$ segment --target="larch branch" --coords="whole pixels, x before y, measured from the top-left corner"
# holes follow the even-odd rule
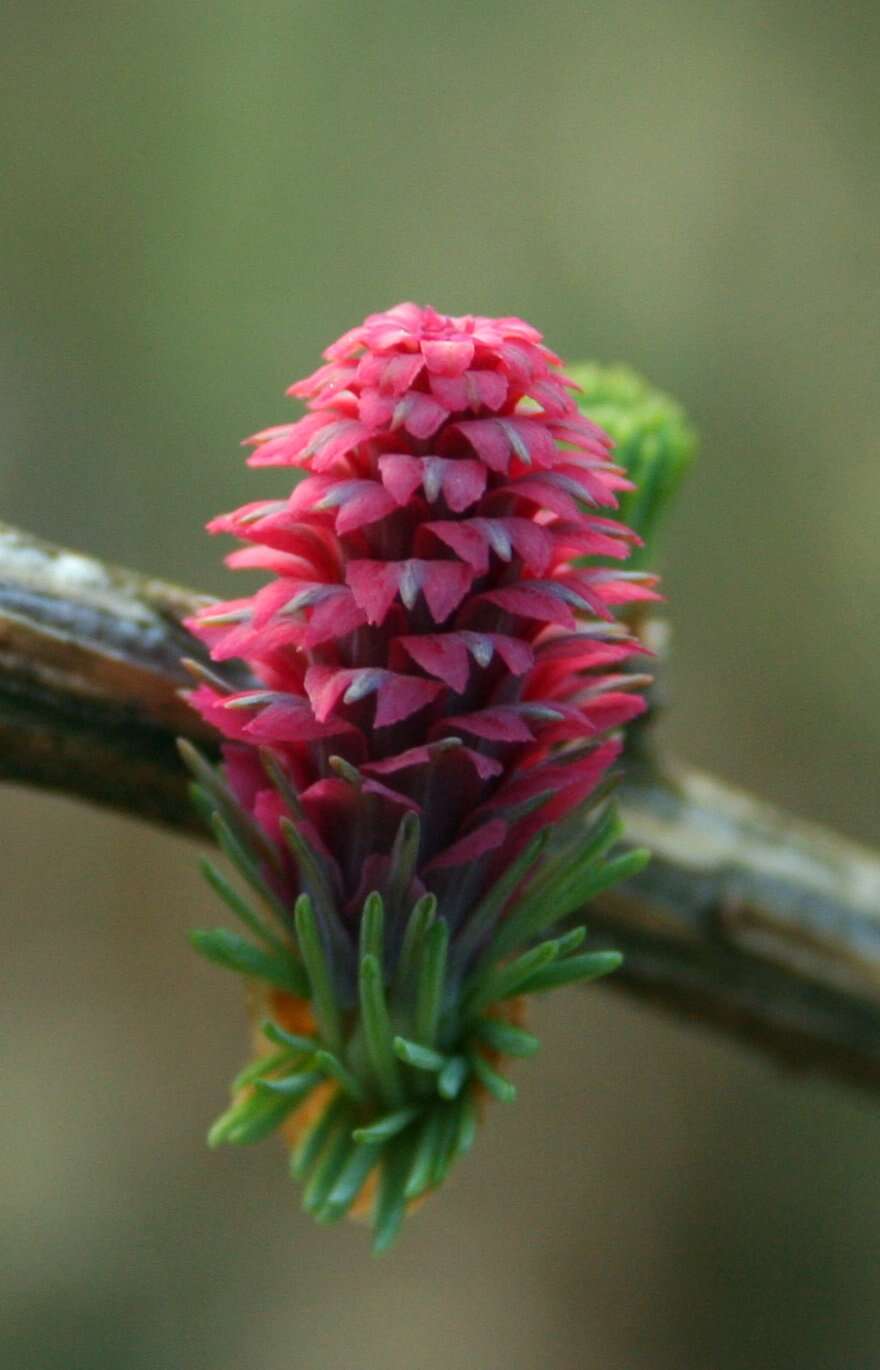
[[[735,1035],[801,1068],[817,1069],[880,1090],[880,857],[692,770],[671,770],[647,748],[631,761],[622,792],[628,842],[652,848],[654,859],[640,876],[599,899],[589,912],[590,928],[605,942],[625,951],[625,967],[608,983]],[[28,783],[107,805],[137,817],[198,834],[201,826],[190,806],[174,739],[183,734],[210,750],[215,742],[178,694],[188,677],[180,659],[202,651],[180,624],[204,596],[55,547],[0,524],[0,780]]]

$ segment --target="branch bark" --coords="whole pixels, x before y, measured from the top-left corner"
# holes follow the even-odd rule
[[[800,1068],[817,1069],[880,1091],[880,857],[689,769],[670,771],[644,746],[629,767],[622,794],[629,841],[652,848],[654,859],[640,876],[599,899],[588,914],[597,938],[626,952],[625,968],[608,983],[745,1040]],[[175,737],[185,734],[210,750],[214,742],[177,693],[188,677],[180,658],[201,653],[180,622],[205,597],[44,543],[0,524],[0,779],[50,788],[193,834],[200,833],[175,748]]]

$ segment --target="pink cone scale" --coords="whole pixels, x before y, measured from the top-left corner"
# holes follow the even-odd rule
[[[250,961],[231,935],[201,934],[201,950],[264,984],[259,1058],[214,1131],[215,1141],[250,1141],[279,1125],[291,1143],[310,1212],[326,1221],[353,1208],[372,1216],[377,1247],[389,1246],[408,1204],[436,1185],[473,1136],[474,1105],[487,1094],[506,1099],[513,1089],[495,1069],[504,1054],[529,1054],[534,1040],[520,1025],[522,996],[613,969],[615,953],[580,951],[581,930],[546,937],[594,891],[640,865],[641,855],[604,860],[620,829],[607,798],[607,780],[622,751],[622,729],[644,711],[643,676],[630,671],[641,646],[615,617],[615,608],[658,598],[654,577],[624,569],[637,538],[615,516],[618,494],[632,488],[604,433],[578,410],[571,382],[537,330],[518,318],[451,317],[408,303],[368,318],[327,349],[323,366],[288,392],[306,404],[306,417],[255,434],[249,465],[291,467],[296,480],[289,498],[252,503],[208,525],[245,543],[227,564],[270,574],[255,594],[208,606],[188,624],[215,662],[188,697],[223,742],[219,769],[193,757],[198,801],[275,924],[248,910],[262,943]]]

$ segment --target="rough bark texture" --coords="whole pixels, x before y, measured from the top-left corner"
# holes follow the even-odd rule
[[[629,841],[652,848],[655,857],[641,876],[600,899],[588,914],[597,938],[626,952],[625,968],[608,982],[753,1043],[800,1068],[815,1068],[880,1090],[880,857],[709,778],[687,770],[670,771],[644,746],[630,764],[622,794]],[[188,801],[174,739],[183,733],[210,748],[214,742],[177,693],[188,678],[180,657],[201,652],[179,623],[204,597],[46,544],[0,524],[0,778],[58,790],[194,834],[201,830]]]

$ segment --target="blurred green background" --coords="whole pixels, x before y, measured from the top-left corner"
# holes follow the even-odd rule
[[[628,361],[683,400],[702,432],[703,457],[667,529],[665,572],[675,637],[666,738],[679,755],[853,836],[875,842],[880,806],[878,448],[878,7],[873,3],[551,0],[546,4],[280,1],[115,4],[6,0],[0,62],[3,139],[0,518],[143,569],[221,592],[220,547],[199,531],[210,514],[275,491],[277,473],[245,473],[238,438],[292,413],[282,388],[314,365],[322,347],[367,312],[409,297],[450,312],[521,313],[566,356]],[[555,995],[536,1012],[547,1061],[521,1068],[519,1106],[494,1109],[475,1154],[379,1264],[357,1227],[318,1231],[300,1214],[277,1147],[209,1155],[202,1138],[246,1049],[237,986],[188,952],[183,933],[217,914],[196,875],[193,845],[62,800],[9,789],[0,795],[4,938],[0,1361],[11,1370],[413,1370],[735,1370],[858,1370],[880,1363],[880,1110],[859,1094],[787,1074],[690,1026],[663,1020],[605,990]]]

